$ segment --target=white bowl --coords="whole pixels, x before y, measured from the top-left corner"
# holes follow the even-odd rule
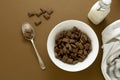
[[[95,33],[91,27],[85,23],[77,20],[66,20],[68,21],[64,21],[58,24],[53,28],[48,37],[47,44],[47,48],[49,56],[53,63],[58,67],[66,71],[73,72],[75,72],[83,70],[90,66],[95,60],[98,54],[99,46],[98,39]],[[55,57],[54,52],[55,39],[56,35],[62,31],[71,29],[75,26],[83,32],[87,34],[91,40],[92,46],[92,50],[87,57],[83,62],[80,62],[74,65],[71,65],[63,62]]]

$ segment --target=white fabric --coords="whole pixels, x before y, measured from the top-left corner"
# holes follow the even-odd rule
[[[103,47],[102,45],[103,50],[103,54],[101,67],[103,75],[105,78],[105,80],[120,80],[120,20],[118,20],[114,22],[104,29],[102,33],[102,37]]]

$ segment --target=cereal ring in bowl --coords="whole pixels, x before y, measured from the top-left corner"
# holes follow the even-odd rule
[[[53,63],[58,67],[63,70],[71,72],[75,72],[83,70],[89,67],[95,60],[98,54],[99,46],[99,44],[98,39],[94,31],[90,26],[85,23],[81,21],[75,20],[67,20],[65,21],[64,21],[58,24],[53,28],[48,37],[47,44],[47,48],[48,54]],[[82,36],[81,38],[81,33],[86,35],[85,37],[87,38],[85,42],[84,41],[83,37]],[[66,33],[64,34],[68,33],[72,33],[72,34],[60,36],[60,38],[57,37],[60,35]],[[88,44],[89,42],[90,47],[87,47],[87,49],[86,48],[85,46],[87,42]],[[75,37],[75,36],[73,37],[72,35],[76,35],[76,34],[80,35],[79,37]],[[67,48],[67,45],[70,45],[71,47],[72,48]],[[87,56],[82,55],[84,54],[87,54]],[[82,53],[78,52],[80,51],[84,52]],[[85,49],[86,50],[88,51],[85,52]],[[77,44],[80,44],[80,47],[79,45]],[[76,56],[71,56],[74,55]],[[56,49],[57,47],[57,51]],[[75,30],[77,31],[74,31]],[[72,32],[73,31],[75,32]],[[58,43],[59,42],[61,43]],[[78,48],[77,46],[78,45]],[[81,47],[82,46],[84,47]]]

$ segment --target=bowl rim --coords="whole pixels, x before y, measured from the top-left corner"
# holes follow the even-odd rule
[[[99,43],[98,38],[95,32],[89,25],[84,22],[77,20],[66,20],[64,21],[63,21],[57,24],[50,32],[48,36],[47,43],[47,48],[48,54],[53,63],[58,67],[63,70],[70,72],[74,72],[81,71],[87,68],[91,65],[92,65],[92,64],[95,60],[97,57],[99,49]],[[73,66],[73,67],[77,65],[75,64],[76,65],[71,65],[63,62],[59,60],[56,58],[57,61],[54,61],[50,54],[51,54],[50,48],[49,50],[50,46],[49,45],[50,41],[49,43],[50,39],[50,38],[55,30],[60,28],[57,28],[61,26],[59,25],[70,23],[72,22],[76,22],[80,24],[81,26],[81,24],[88,28],[88,30],[92,32],[91,34],[93,34],[96,41],[95,40],[96,44],[93,45],[97,45],[96,46],[95,50],[96,48],[95,52],[93,49],[93,51],[95,55],[93,55],[94,57],[89,60],[91,60],[89,64],[88,62],[88,66],[86,63],[85,66],[82,68],[74,69],[70,68],[72,69],[67,69],[64,67],[62,67],[64,63],[66,66],[70,65],[68,66]],[[59,64],[55,62],[60,61],[60,63]],[[54,53],[55,52],[52,53],[53,55]],[[85,61],[84,59],[83,63]],[[87,35],[89,35],[88,33]],[[76,27],[77,27],[77,26],[76,25]],[[61,32],[61,31],[60,30],[60,32]],[[91,53],[92,53],[92,52],[91,51]],[[89,55],[90,55],[90,54],[89,53]],[[55,59],[55,56],[54,57]],[[92,57],[92,56],[91,55],[91,57]],[[78,63],[77,62],[77,64],[78,64]],[[79,64],[79,66],[80,66],[80,65]]]

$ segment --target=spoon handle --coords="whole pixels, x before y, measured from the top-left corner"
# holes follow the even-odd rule
[[[39,62],[41,69],[45,69],[46,68],[43,61],[38,52],[34,43],[33,39],[31,39],[32,44],[34,48]]]

